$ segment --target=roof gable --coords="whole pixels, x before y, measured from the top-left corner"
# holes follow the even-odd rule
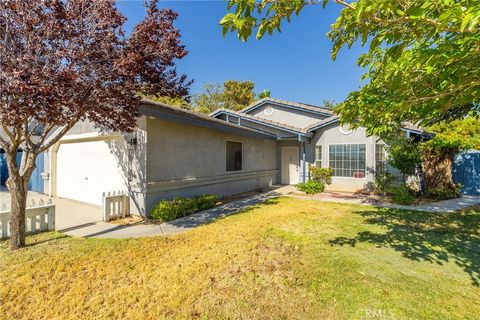
[[[270,104],[292,109],[319,114],[327,116],[333,116],[333,111],[329,109],[313,105],[283,100],[272,98],[265,98],[254,102],[254,103],[238,112],[242,113],[248,113],[266,104]]]

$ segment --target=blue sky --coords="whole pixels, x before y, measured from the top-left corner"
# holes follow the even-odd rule
[[[338,15],[340,9],[339,5],[329,5],[326,9],[316,6],[307,8],[289,24],[283,24],[282,32],[257,40],[253,37],[246,42],[240,42],[234,33],[223,37],[218,22],[226,12],[226,1],[160,1],[158,6],[171,8],[180,14],[174,26],[180,29],[183,43],[189,52],[187,56],[178,62],[178,70],[195,81],[191,88],[191,94],[200,92],[205,83],[212,82],[221,83],[229,79],[254,81],[257,93],[268,88],[271,92],[272,97],[320,105],[324,99],[329,100],[342,101],[349,92],[359,88],[362,71],[356,64],[356,60],[361,52],[366,50],[355,45],[352,49],[342,49],[336,61],[332,61],[330,56],[332,45],[326,34]],[[119,9],[128,17],[127,31],[146,14],[142,0],[119,0]]]

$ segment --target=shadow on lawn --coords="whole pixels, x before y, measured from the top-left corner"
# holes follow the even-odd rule
[[[382,226],[386,232],[361,231],[354,237],[338,237],[329,241],[330,245],[349,246],[354,247],[359,242],[365,242],[374,244],[378,247],[389,247],[402,253],[404,257],[416,261],[426,261],[442,265],[446,262],[453,261],[471,276],[473,285],[480,286],[480,212],[470,211],[451,213],[431,213],[407,211],[395,209],[378,208],[371,210],[354,212],[365,217],[364,224]]]

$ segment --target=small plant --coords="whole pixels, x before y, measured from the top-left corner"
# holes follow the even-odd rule
[[[392,174],[386,171],[382,170],[375,175],[374,189],[374,193],[378,195],[385,196],[391,191],[392,185],[394,178]]]
[[[177,197],[170,201],[168,200],[163,200],[156,204],[152,209],[150,213],[151,217],[156,220],[163,221],[168,221],[176,219],[182,217],[204,210],[214,207],[218,201],[218,197],[214,195],[202,195],[189,198]]]
[[[323,192],[325,187],[324,183],[319,182],[314,180],[308,180],[310,181],[304,183],[300,183],[296,186],[298,190],[306,193],[307,194],[311,195]]]
[[[403,183],[395,187],[391,188],[391,199],[393,203],[403,205],[410,205],[414,203],[415,203],[416,198],[415,196],[415,192],[409,187],[405,184]]]

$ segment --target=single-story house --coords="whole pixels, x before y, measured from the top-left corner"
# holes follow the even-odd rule
[[[47,153],[45,164],[46,190],[51,195],[101,205],[103,193],[126,189],[130,197],[132,212],[147,215],[153,206],[161,199],[207,193],[224,196],[261,188],[275,184],[296,184],[309,179],[308,164],[333,168],[333,182],[327,189],[352,192],[371,187],[374,181],[374,174],[377,167],[385,162],[385,145],[376,137],[368,137],[364,128],[353,130],[339,124],[339,118],[330,110],[322,107],[268,98],[263,99],[240,111],[221,109],[208,116],[146,100],[141,108],[141,116],[137,122],[137,128],[132,134],[105,131],[88,122],[79,123]],[[404,130],[409,134],[420,134],[419,130],[413,127]]]

